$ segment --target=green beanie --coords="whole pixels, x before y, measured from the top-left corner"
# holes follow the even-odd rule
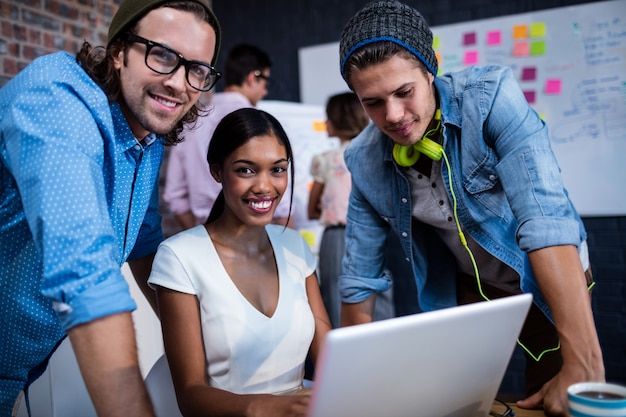
[[[113,18],[109,27],[107,44],[110,44],[113,40],[132,26],[146,14],[150,11],[159,7],[172,0],[123,0]],[[208,3],[208,0],[187,0],[187,1],[196,3],[204,7],[213,22],[212,25],[216,34],[216,43],[215,50],[211,65],[214,65],[217,59],[221,40],[221,29],[217,18]]]

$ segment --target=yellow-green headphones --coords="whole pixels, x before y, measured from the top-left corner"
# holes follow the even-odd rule
[[[437,120],[437,126],[425,133],[422,139],[413,145],[406,146],[395,144],[393,148],[393,157],[397,164],[404,167],[409,167],[415,164],[422,153],[429,158],[436,161],[440,160],[443,155],[443,146],[428,137],[438,133],[441,125],[441,114],[440,109],[437,109],[435,113],[435,120]]]

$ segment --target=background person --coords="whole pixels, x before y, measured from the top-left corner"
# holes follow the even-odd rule
[[[209,90],[220,77],[212,66],[220,43],[219,23],[206,1],[123,0],[110,25],[106,49],[93,48],[86,42],[76,57],[62,51],[36,60],[0,89],[0,309],[0,415],[8,416],[17,411],[18,397],[45,370],[49,357],[68,334],[98,416],[153,416],[153,412],[139,367],[131,313],[136,307],[120,268],[127,259],[140,288],[145,291],[153,255],[162,239],[157,204],[157,181],[164,145],[177,142],[184,123],[194,122],[197,115],[195,104],[202,91]],[[154,292],[147,297],[155,305]]]
[[[255,107],[259,101],[267,95],[272,63],[268,54],[256,46],[247,44],[240,44],[233,47],[227,55],[224,70],[225,92],[214,93],[209,99],[208,113],[200,117],[197,125],[184,132],[185,141],[171,149],[167,165],[163,198],[183,230],[205,222],[221,189],[221,185],[216,182],[210,174],[206,159],[207,150],[215,127],[224,116],[239,108]],[[275,223],[286,224],[289,209],[288,198],[277,210]]]
[[[346,325],[371,321],[372,293],[386,289],[390,283],[383,275],[382,255],[389,227],[397,231],[418,288],[421,309],[428,310],[524,292],[532,292],[535,301],[519,340],[527,355],[527,399],[517,403],[521,408],[543,407],[548,415],[567,415],[567,387],[574,382],[604,379],[604,369],[587,287],[592,285],[584,226],[565,191],[545,124],[528,104],[509,67],[471,67],[455,73],[437,76],[438,64],[432,45],[432,32],[418,11],[397,1],[379,1],[366,5],[345,26],[340,41],[341,73],[374,122],[347,149],[344,155],[353,183],[347,218],[346,241],[347,252],[339,285],[343,297],[342,323]]]
[[[345,226],[351,183],[350,174],[344,162],[343,153],[350,141],[360,133],[370,122],[355,93],[347,92],[331,96],[326,103],[326,124],[328,135],[339,139],[340,146],[314,156],[309,169],[314,180],[310,193],[308,204],[308,219],[317,219],[324,228],[320,244],[318,268],[321,294],[333,328],[340,327],[341,301],[338,286],[338,278],[341,273],[341,262],[345,252]],[[394,317],[391,289],[380,295],[377,299],[375,311],[375,320]]]
[[[208,150],[208,159],[211,174],[223,187],[206,223],[176,234],[160,244],[149,281],[157,293],[165,346],[180,409],[186,415],[220,416],[233,415],[276,416],[305,416],[308,403],[307,395],[292,395],[302,388],[305,362],[309,349],[315,362],[324,337],[330,327],[319,291],[315,269],[316,261],[305,240],[293,229],[271,224],[275,208],[287,190],[289,166],[293,161],[291,145],[279,122],[265,111],[245,107],[227,115],[217,126]],[[291,185],[294,170],[291,164]]]

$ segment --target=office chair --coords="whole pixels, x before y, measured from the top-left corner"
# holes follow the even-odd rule
[[[155,363],[149,372],[145,379],[146,386],[153,403],[155,411],[157,417],[183,417],[178,407],[170,371],[166,357],[163,354]]]

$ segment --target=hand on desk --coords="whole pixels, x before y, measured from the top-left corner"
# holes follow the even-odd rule
[[[556,376],[545,384],[538,392],[523,400],[518,401],[516,405],[521,408],[526,409],[534,409],[542,407],[545,415],[556,417],[564,417],[568,415],[568,404],[567,389],[571,384],[585,380],[604,380],[604,372],[599,372],[595,374],[590,370],[583,378],[572,376],[573,372],[568,372],[570,368],[564,366]]]

